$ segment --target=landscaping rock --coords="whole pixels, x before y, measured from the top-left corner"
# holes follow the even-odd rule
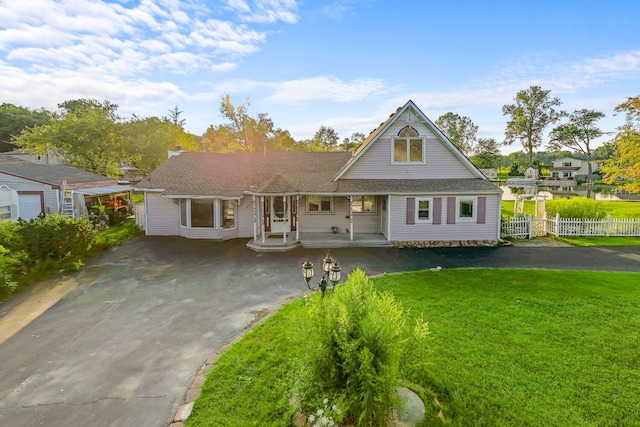
[[[409,389],[404,387],[396,387],[396,393],[400,402],[399,408],[394,413],[393,425],[397,427],[411,427],[415,426],[422,421],[425,415],[425,406],[423,401],[416,393]]]

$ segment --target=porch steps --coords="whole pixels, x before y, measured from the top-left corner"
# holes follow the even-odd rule
[[[388,241],[372,240],[341,241],[315,241],[311,240],[307,241],[300,241],[301,246],[307,248],[337,248],[360,247],[393,247],[392,243]]]

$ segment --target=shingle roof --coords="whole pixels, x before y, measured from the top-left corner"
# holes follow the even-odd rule
[[[489,194],[498,194],[502,191],[491,182],[481,179],[384,179],[332,180],[336,173],[351,157],[350,153],[338,152],[272,152],[265,155],[258,153],[204,153],[184,152],[181,154],[170,158],[146,178],[136,185],[137,189],[158,190],[169,196],[191,196],[195,195],[229,197],[239,197],[245,192],[260,194],[324,193],[363,194],[377,194],[464,193],[475,192]]]
[[[487,180],[476,178],[468,178],[464,179],[387,179],[383,180],[367,179],[342,180],[338,181],[339,187],[337,192],[342,193],[397,194],[440,194],[473,193],[496,194],[501,194],[502,192],[496,185]]]
[[[257,193],[333,192],[337,189],[337,183],[332,182],[332,178],[348,160],[352,155],[347,152],[269,152],[265,154],[259,153],[206,153],[185,152],[170,158],[147,177],[136,185],[137,189],[163,190],[165,195],[197,195],[231,197],[240,197],[243,192],[251,190]]]
[[[9,155],[0,154],[0,171],[23,178],[58,186],[62,185],[64,180],[70,186],[84,187],[93,184],[105,185],[110,184],[116,184],[117,180],[73,167],[59,164],[51,165],[38,164],[15,158]]]

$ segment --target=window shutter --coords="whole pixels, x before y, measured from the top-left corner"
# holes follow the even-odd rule
[[[415,224],[415,198],[413,197],[408,197],[406,200],[406,223],[407,225],[411,225]]]
[[[441,224],[442,218],[442,198],[438,197],[434,198],[433,197],[433,202],[432,223],[435,224]]]
[[[447,224],[455,224],[456,208],[456,198],[454,197],[448,197],[447,200]]]
[[[477,224],[485,224],[486,212],[486,197],[478,197],[477,216]]]

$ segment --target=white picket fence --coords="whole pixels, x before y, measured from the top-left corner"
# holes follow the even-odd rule
[[[503,219],[501,223],[501,236],[520,239],[528,239],[535,237],[547,235],[562,236],[616,236],[635,237],[640,236],[640,219],[616,219],[609,216],[605,219],[561,218],[559,214],[552,218],[535,218],[528,216],[507,219]]]
[[[136,224],[141,230],[145,230],[146,223],[145,214],[145,206],[143,203],[139,203],[134,205],[134,212]]]

